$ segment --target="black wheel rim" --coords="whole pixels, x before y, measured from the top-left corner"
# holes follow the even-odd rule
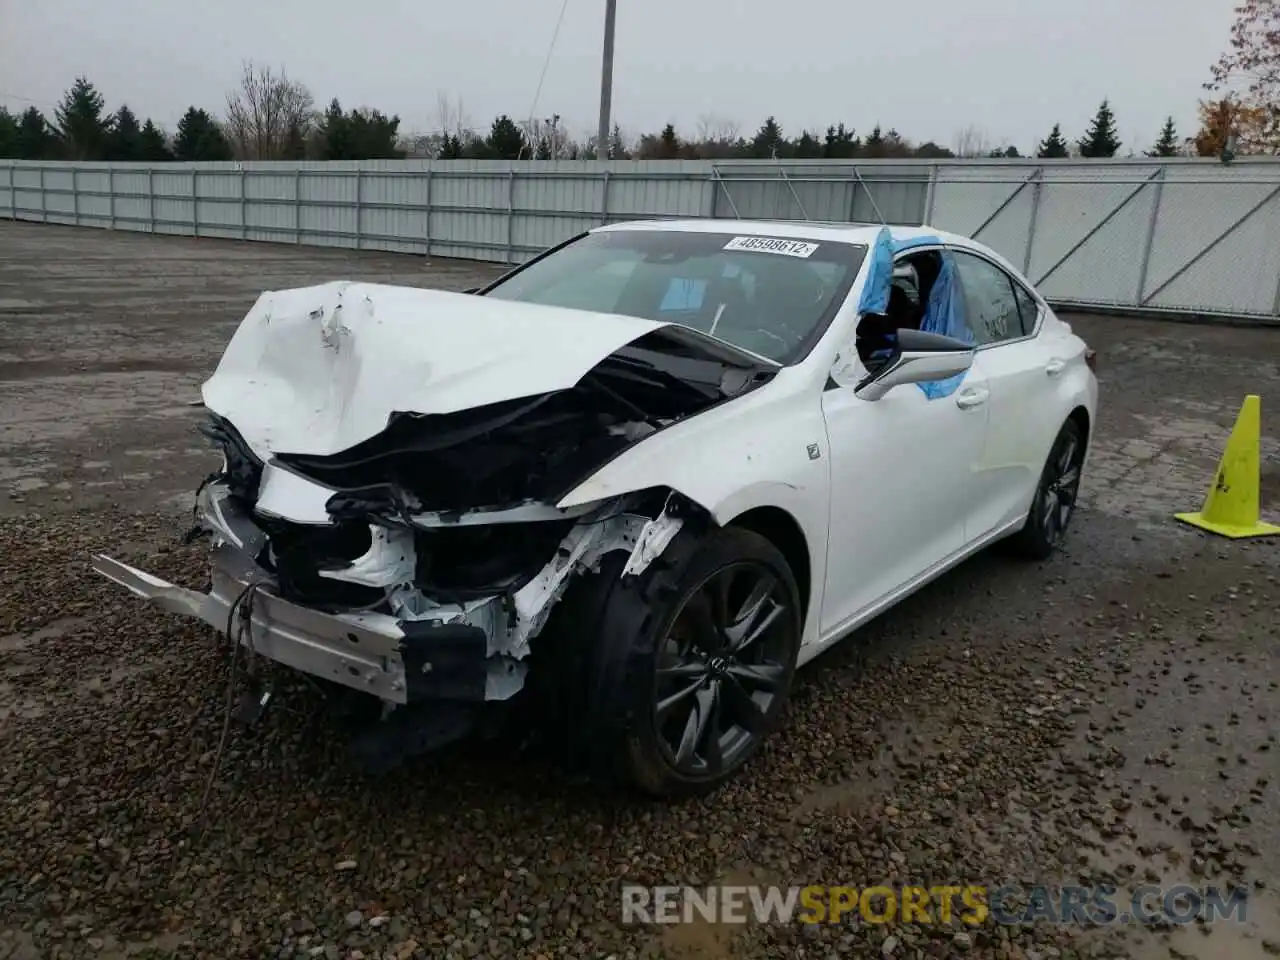
[[[1072,515],[1077,499],[1081,477],[1082,449],[1075,435],[1067,434],[1060,438],[1051,455],[1039,504],[1040,522],[1047,541],[1051,544],[1057,543],[1065,532]]]
[[[697,778],[712,777],[741,762],[762,737],[789,685],[797,626],[786,586],[774,571],[762,563],[740,562],[719,569],[688,595],[658,647],[653,717],[659,741],[669,761],[680,774]]]

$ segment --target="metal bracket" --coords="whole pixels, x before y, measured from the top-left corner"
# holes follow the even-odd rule
[[[969,234],[975,240],[1003,211],[1007,209],[1026,187],[1038,181],[1041,177],[1043,172],[1042,168],[1037,168],[1032,174],[1023,179],[1006,199]]]
[[[718,168],[713,162],[711,172],[712,181],[717,184],[724,194],[729,203],[734,215],[734,219],[741,219],[741,216],[723,178],[721,176]]]
[[[872,206],[878,221],[882,226],[887,226],[888,224],[876,202],[874,196],[860,172],[856,163],[853,163],[851,168],[855,179],[857,183],[863,190]]]
[[[787,185],[795,202],[801,213],[803,220],[807,221],[810,219],[805,208],[784,168],[779,165],[778,170],[780,176]]]
[[[1141,182],[1117,204],[1093,227],[1078,241],[1067,250],[1039,279],[1034,282],[1034,286],[1039,287],[1060,267],[1068,260],[1090,239],[1112,220],[1135,198],[1150,184],[1156,180],[1163,168],[1159,168]]]

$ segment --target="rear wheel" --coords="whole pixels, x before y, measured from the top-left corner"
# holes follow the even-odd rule
[[[1068,420],[1063,425],[1051,449],[1024,526],[1010,543],[1017,553],[1030,559],[1043,560],[1052,555],[1060,544],[1074,513],[1079,491],[1085,448],[1082,430],[1074,420]]]

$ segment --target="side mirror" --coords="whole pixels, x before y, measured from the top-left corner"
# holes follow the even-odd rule
[[[974,353],[972,346],[958,339],[908,328],[897,330],[896,343],[892,355],[874,372],[865,377],[855,388],[855,395],[862,399],[871,401],[878,400],[896,386],[947,379],[965,372],[972,366]]]

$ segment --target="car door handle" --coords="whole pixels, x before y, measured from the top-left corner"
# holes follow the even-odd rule
[[[1046,374],[1051,377],[1055,377],[1062,373],[1066,365],[1062,359],[1058,358],[1054,358],[1049,361],[1045,367]]]
[[[981,388],[974,387],[965,390],[957,395],[956,402],[957,406],[962,409],[970,409],[979,406],[987,401],[989,397],[989,391],[985,388]]]

